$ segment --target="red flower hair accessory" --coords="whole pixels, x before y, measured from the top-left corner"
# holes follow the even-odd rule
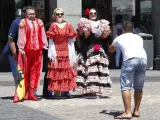
[[[90,11],[91,10],[87,8],[85,11],[85,15],[88,16],[89,16]]]

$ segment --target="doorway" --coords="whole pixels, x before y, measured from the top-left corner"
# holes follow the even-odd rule
[[[90,8],[88,9],[93,8],[95,8],[97,11],[99,15],[100,19],[105,19],[109,21],[110,21],[111,24],[112,22],[111,23],[112,19],[112,0],[82,0],[82,17],[85,17],[85,9]]]
[[[22,8],[30,1],[28,0],[0,0],[0,14],[1,12],[0,17],[1,17],[0,22],[0,50],[0,72],[9,72],[10,70],[10,68],[7,55],[3,55],[2,52],[8,40],[8,33],[10,26],[12,22],[15,18],[20,16],[22,13]]]

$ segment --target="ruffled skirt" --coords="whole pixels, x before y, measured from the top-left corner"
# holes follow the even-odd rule
[[[58,92],[62,91],[65,92],[63,91],[68,91],[72,90],[72,89],[77,87],[77,85],[74,78],[76,77],[76,73],[73,67],[70,66],[69,57],[57,57],[57,60],[55,62],[51,61],[49,61],[48,66],[48,72],[47,77],[49,80],[48,90],[53,91],[60,91]]]
[[[94,93],[103,95],[107,95],[108,97],[108,94],[112,93],[111,87],[112,83],[112,82],[109,75],[108,64],[109,64],[108,59],[103,49],[101,47],[99,51],[94,51],[94,48],[92,48],[88,50],[86,59],[84,59],[84,57],[81,53],[78,57],[77,78],[76,80],[78,87],[76,90],[81,93],[83,94]]]

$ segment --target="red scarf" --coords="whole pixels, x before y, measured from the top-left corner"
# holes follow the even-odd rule
[[[26,39],[26,44],[24,49],[27,51],[32,50],[32,48],[31,44],[32,46],[31,41],[31,30],[29,26],[26,17],[25,19],[26,25],[25,25]],[[42,35],[42,27],[39,23],[37,17],[35,20],[38,25],[38,39],[39,49],[37,50],[42,50],[44,45],[43,46]],[[35,28],[33,25],[33,36],[35,36]],[[33,43],[33,44],[35,48],[36,43]]]

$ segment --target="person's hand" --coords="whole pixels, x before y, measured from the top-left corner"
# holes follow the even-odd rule
[[[19,52],[20,50],[23,55],[25,54],[25,52],[23,49],[19,49]]]
[[[90,32],[88,28],[84,28],[83,30],[85,38],[89,38],[88,37],[90,34]]]
[[[104,32],[102,36],[103,38],[107,38],[109,36],[109,32]]]
[[[89,32],[85,32],[84,34],[85,38],[89,38],[87,37],[91,34]]]
[[[48,50],[48,47],[46,46],[42,47],[46,50]]]

